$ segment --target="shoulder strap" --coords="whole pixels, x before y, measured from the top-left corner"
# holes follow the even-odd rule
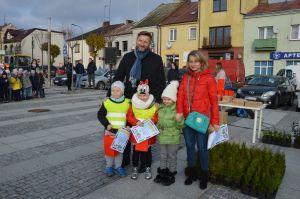
[[[191,109],[194,97],[194,93],[196,85],[196,80],[195,78],[194,84],[192,90],[192,98],[190,101],[190,95],[189,91],[190,85],[190,75],[188,75],[187,89],[185,90],[187,90],[188,104],[188,109],[190,113],[191,111]]]

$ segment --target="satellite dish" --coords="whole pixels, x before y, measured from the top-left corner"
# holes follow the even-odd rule
[[[166,44],[166,48],[169,49],[173,46],[172,45],[170,41],[169,40]]]

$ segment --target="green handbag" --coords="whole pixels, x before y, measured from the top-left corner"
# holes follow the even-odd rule
[[[189,113],[185,121],[185,123],[186,125],[200,133],[205,134],[207,133],[207,131],[209,124],[209,118],[206,116],[198,112],[192,111],[194,112],[190,112],[191,108],[190,96],[189,92],[190,80],[190,76],[188,76],[187,93],[188,99]],[[192,103],[193,101],[194,93],[196,80],[195,80],[192,92]]]

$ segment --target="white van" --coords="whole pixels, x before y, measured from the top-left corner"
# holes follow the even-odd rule
[[[295,79],[296,83],[296,92],[299,91],[300,91],[300,65],[288,65],[290,66],[286,66],[285,69],[281,69],[277,74],[277,76],[284,76],[288,78],[290,80],[292,80],[293,74],[297,75],[296,76],[296,81]]]

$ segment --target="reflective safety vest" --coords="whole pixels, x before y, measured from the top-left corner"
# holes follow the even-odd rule
[[[125,99],[123,102],[119,103],[113,102],[112,100],[108,99],[104,102],[104,107],[106,108],[107,112],[106,118],[112,126],[113,129],[118,129],[121,127],[127,126],[126,125],[126,115],[130,106],[130,101],[129,99]]]
[[[132,106],[132,110],[136,119],[138,119],[140,121],[147,120],[145,119],[150,119],[154,116],[156,111],[157,111],[157,108],[154,104],[151,108],[147,109],[137,109],[136,107]]]

